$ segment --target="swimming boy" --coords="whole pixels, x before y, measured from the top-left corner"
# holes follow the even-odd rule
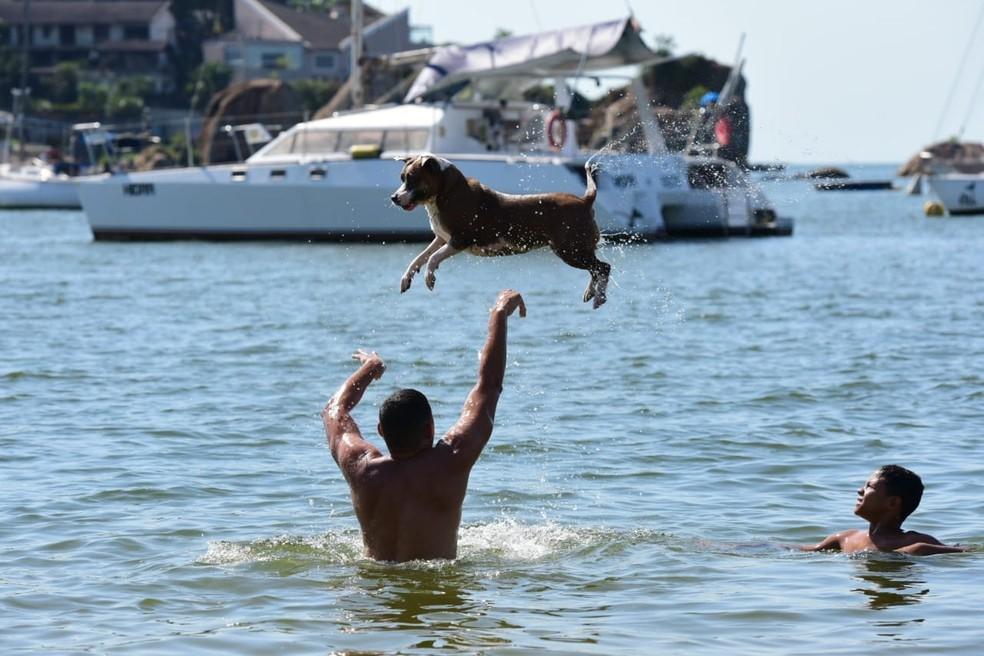
[[[876,550],[897,552],[915,555],[928,555],[967,551],[962,547],[944,545],[930,535],[901,529],[901,524],[919,505],[923,491],[923,485],[918,475],[898,465],[886,465],[875,471],[858,492],[854,513],[869,522],[868,530],[858,529],[849,530],[831,535],[817,545],[800,548],[806,551],[841,551],[847,553]]]
[[[331,452],[350,487],[353,506],[361,527],[366,554],[372,559],[403,562],[417,559],[456,558],[458,527],[470,472],[492,434],[496,406],[502,389],[506,363],[507,318],[518,308],[521,318],[527,313],[521,294],[508,289],[500,293],[490,315],[487,340],[481,353],[477,381],[466,400],[458,422],[434,445],[434,420],[426,396],[413,389],[397,390],[380,406],[378,430],[390,454],[384,455],[363,437],[351,413],[370,383],[382,376],[386,365],[376,353],[357,352],[353,357],[362,363],[328,402],[322,417]]]

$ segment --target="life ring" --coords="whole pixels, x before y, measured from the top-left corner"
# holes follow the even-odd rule
[[[566,141],[567,135],[567,130],[566,121],[563,113],[559,110],[555,110],[550,113],[545,126],[546,137],[548,144],[553,150],[560,151],[563,147]],[[557,129],[559,125],[559,134]]]
[[[723,147],[726,147],[730,145],[733,135],[733,128],[731,119],[725,116],[717,120],[714,127],[715,137],[718,144]]]

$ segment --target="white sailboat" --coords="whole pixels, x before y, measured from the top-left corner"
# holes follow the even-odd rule
[[[926,182],[932,194],[936,196],[946,209],[947,213],[954,216],[984,214],[984,173],[973,174],[953,173],[926,176]]]
[[[426,240],[432,237],[425,213],[405,213],[387,200],[399,181],[399,157],[422,152],[437,153],[455,163],[463,173],[505,193],[560,191],[584,193],[584,163],[592,153],[580,149],[574,137],[576,124],[565,115],[570,99],[565,80],[618,66],[641,64],[656,57],[640,38],[638,25],[630,18],[583,27],[509,38],[473,46],[438,48],[400,105],[365,108],[293,126],[241,164],[115,174],[85,181],[78,190],[95,239],[186,238],[287,238],[333,240]],[[792,224],[777,220],[774,210],[733,163],[713,157],[698,158],[668,153],[655,123],[642,121],[648,147],[645,153],[603,153],[595,209],[602,232],[637,236],[789,234]],[[558,93],[556,107],[525,101],[515,93],[545,79],[552,80]],[[640,84],[635,87],[641,116],[649,116]]]
[[[77,165],[71,168],[72,175],[60,170],[58,163],[37,158],[25,165],[13,166],[8,162],[0,165],[0,209],[81,209],[78,191],[78,183],[98,170],[99,160],[112,155],[112,135],[98,123],[74,124],[70,141],[70,150],[76,155]],[[9,147],[9,137],[5,143],[5,152]],[[4,160],[9,160],[5,153]]]

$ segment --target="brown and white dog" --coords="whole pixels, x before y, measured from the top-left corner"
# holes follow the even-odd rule
[[[605,303],[611,266],[596,257],[595,252],[600,236],[594,217],[593,205],[597,191],[592,168],[586,163],[587,188],[583,198],[567,193],[512,195],[500,193],[471,178],[466,178],[449,160],[426,154],[404,159],[400,186],[391,196],[392,202],[408,212],[422,204],[426,207],[435,239],[410,264],[401,281],[401,293],[409,289],[413,276],[427,263],[425,283],[432,290],[436,280],[435,273],[442,261],[462,251],[481,256],[513,255],[548,246],[568,265],[589,271],[591,276],[583,298],[584,302],[594,299],[594,309]]]

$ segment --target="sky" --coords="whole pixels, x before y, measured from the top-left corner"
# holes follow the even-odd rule
[[[984,141],[984,23],[970,36],[984,9],[984,0],[824,0],[816,3],[799,0],[700,0],[685,2],[662,0],[610,0],[602,3],[580,0],[495,0],[487,3],[462,0],[369,0],[370,4],[388,13],[409,7],[411,24],[431,27],[435,42],[474,43],[491,39],[500,27],[517,35],[611,20],[633,13],[644,28],[643,36],[650,44],[658,33],[674,38],[677,54],[700,53],[729,65],[733,62],[741,33],[745,33],[745,74],[752,119],[751,162],[855,163],[900,163],[932,142],[956,135],[964,125],[963,140]]]

